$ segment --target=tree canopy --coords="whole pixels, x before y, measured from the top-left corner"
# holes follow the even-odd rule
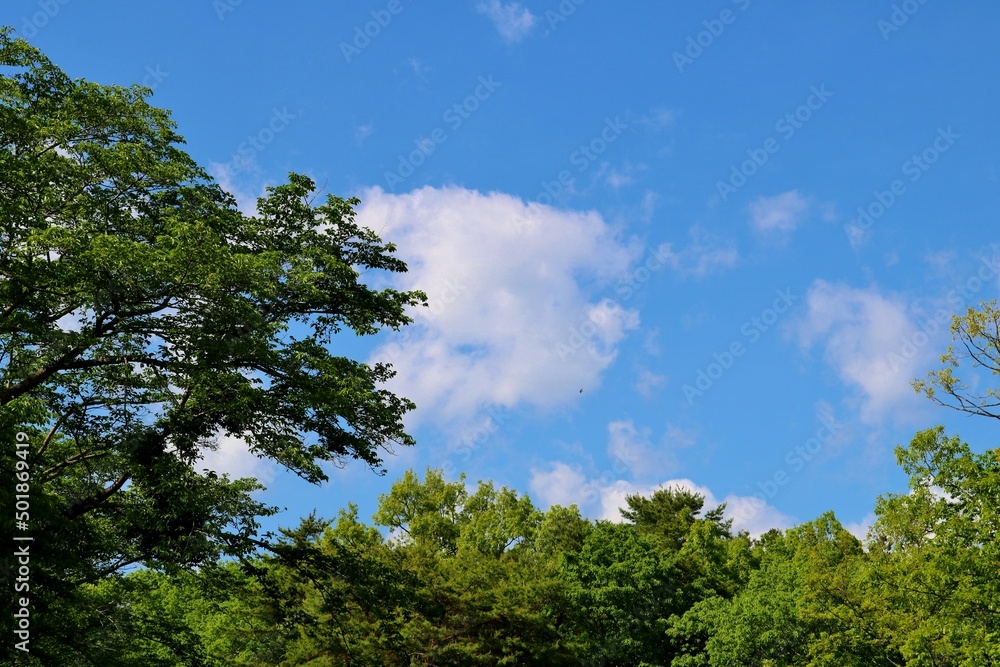
[[[403,272],[407,267],[375,233],[355,223],[356,200],[330,196],[316,204],[314,182],[297,173],[258,201],[256,215],[248,215],[186,154],[169,113],[148,104],[149,89],[100,85],[70,78],[32,46],[0,30],[0,335],[0,432],[7,443],[23,432],[31,445],[31,532],[48,536],[35,544],[32,594],[36,596],[38,652],[44,654],[48,636],[70,641],[75,627],[59,615],[57,600],[134,564],[187,567],[247,553],[256,547],[257,518],[272,511],[250,495],[260,486],[253,480],[232,480],[198,468],[203,455],[221,435],[243,438],[254,455],[270,458],[312,483],[326,479],[322,464],[356,460],[378,470],[383,452],[413,443],[402,427],[402,415],[414,405],[380,387],[394,373],[388,365],[369,365],[335,354],[336,336],[344,330],[363,336],[409,323],[405,308],[426,302],[422,293],[369,288],[361,278],[364,271]],[[12,453],[5,450],[6,471],[13,475]],[[5,532],[12,533],[12,516],[4,515]]]

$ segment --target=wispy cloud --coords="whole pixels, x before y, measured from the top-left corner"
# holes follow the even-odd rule
[[[407,61],[410,66],[414,74],[422,81],[427,82],[427,75],[431,69],[422,62],[415,58],[411,58]]]
[[[374,123],[366,123],[355,128],[354,137],[357,144],[361,146],[364,142],[374,131]]]
[[[668,243],[661,245],[658,253],[674,271],[681,275],[700,278],[725,269],[733,268],[739,262],[739,254],[735,246],[731,242],[723,241],[708,233],[698,226],[694,226],[689,230],[690,244],[680,249],[675,249],[674,244]]]
[[[617,190],[623,187],[634,183],[635,179],[631,174],[632,169],[630,165],[625,165],[621,171],[609,165],[605,176],[607,184],[613,189]]]
[[[751,217],[751,224],[756,230],[767,233],[788,233],[794,231],[802,221],[809,208],[809,203],[798,190],[794,190],[770,197],[759,197],[751,202],[748,207]]]
[[[666,385],[666,377],[652,372],[647,369],[641,369],[639,373],[639,377],[635,385],[636,391],[646,398],[651,398],[656,390]]]
[[[526,8],[517,2],[510,2],[504,3],[499,0],[489,0],[484,2],[480,2],[477,9],[480,13],[486,15],[494,24],[503,39],[509,43],[514,43],[522,40],[531,32],[537,21],[536,17]]]
[[[608,423],[608,437],[607,455],[615,464],[617,468],[631,471],[632,476],[646,479],[659,477],[674,472],[677,466],[673,451],[662,444],[656,446],[651,439],[651,431],[647,428],[637,428],[632,420],[622,420]]]

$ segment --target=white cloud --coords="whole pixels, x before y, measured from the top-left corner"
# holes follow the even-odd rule
[[[554,505],[568,506],[572,504],[583,504],[587,491],[587,478],[580,470],[562,462],[554,462],[548,471],[533,469],[529,487],[532,494],[539,504],[548,507]]]
[[[530,33],[536,22],[536,17],[526,8],[517,2],[508,2],[504,3],[499,0],[489,0],[479,3],[477,10],[488,17],[494,24],[503,39],[510,43],[518,42],[524,38]]]
[[[668,426],[661,446],[653,446],[648,429],[638,429],[630,419],[609,423],[607,455],[615,464],[599,478],[588,478],[581,468],[561,461],[553,461],[544,468],[532,468],[529,486],[533,497],[542,506],[577,504],[583,514],[599,519],[617,522],[622,521],[620,510],[627,506],[626,496],[638,494],[649,497],[657,490],[670,487],[682,488],[705,497],[704,510],[710,510],[726,502],[725,517],[733,520],[734,531],[746,530],[756,537],[772,528],[784,529],[793,526],[793,519],[767,503],[760,497],[730,494],[720,500],[706,487],[697,485],[689,479],[670,479],[661,483],[654,482],[675,467],[673,457],[674,449],[691,446],[695,439],[691,432],[672,425]],[[633,479],[614,479],[628,472]]]
[[[733,520],[733,531],[745,530],[755,537],[760,535],[772,528],[785,529],[794,525],[794,519],[754,496],[738,496],[732,493],[719,500],[708,487],[698,485],[689,479],[669,479],[661,484],[650,486],[639,485],[625,480],[619,480],[599,488],[600,510],[598,518],[618,522],[622,521],[620,510],[627,506],[626,496],[638,494],[648,496],[652,495],[656,490],[668,488],[679,488],[705,496],[704,511],[713,509],[723,503],[726,503],[725,518]]]
[[[197,470],[206,469],[222,474],[227,474],[234,479],[249,477],[256,478],[267,486],[274,480],[278,465],[269,459],[262,459],[251,452],[243,438],[223,435],[218,438],[216,448],[212,450],[204,450],[204,458],[195,466]]]
[[[809,208],[809,203],[796,189],[770,197],[759,197],[750,203],[748,208],[751,216],[751,223],[756,230],[764,232],[781,232],[785,233],[793,231],[798,227]]]
[[[927,326],[928,319],[912,317],[907,303],[900,297],[883,295],[876,288],[860,289],[819,280],[814,283],[807,295],[808,313],[793,327],[800,343],[805,349],[822,343],[825,360],[846,384],[859,390],[862,396],[861,418],[868,423],[877,423],[885,414],[903,418],[917,405],[922,405],[909,384],[940,347],[935,341],[944,332],[945,326]]]
[[[843,229],[847,235],[850,244],[854,250],[860,249],[866,242],[871,232],[860,227],[852,222],[844,225]]]
[[[729,494],[723,500],[726,504],[725,517],[733,520],[733,530],[738,531],[745,530],[753,537],[758,537],[769,530],[774,529],[784,530],[792,527],[796,523],[794,519],[756,496],[738,496],[734,494]]]
[[[413,420],[427,419],[448,427],[470,422],[490,405],[551,407],[574,401],[581,390],[598,387],[602,372],[616,359],[617,347],[629,330],[639,326],[638,313],[608,300],[591,300],[589,290],[620,277],[639,255],[639,249],[622,244],[597,213],[556,210],[499,193],[486,194],[455,187],[439,189],[429,187],[396,196],[375,187],[363,194],[358,220],[395,243],[410,272],[391,279],[397,289],[424,289],[431,307],[414,311],[416,323],[374,353],[375,360],[390,361],[399,373],[389,387],[418,404]]]
[[[874,523],[876,519],[876,515],[874,513],[870,513],[857,522],[852,522],[844,524],[844,528],[860,540],[864,542],[867,538],[868,533],[871,527]]]
[[[692,446],[696,443],[696,439],[695,432],[672,424],[668,424],[664,437],[664,442],[678,448],[684,448]]]

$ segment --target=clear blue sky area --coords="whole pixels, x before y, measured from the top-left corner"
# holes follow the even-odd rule
[[[861,533],[880,493],[906,490],[892,450],[919,430],[943,423],[981,449],[995,446],[995,424],[942,409],[914,393],[908,382],[934,368],[948,341],[948,316],[998,294],[1000,255],[995,229],[1000,210],[999,3],[923,1],[609,3],[595,0],[298,2],[183,0],[169,3],[63,0],[9,0],[2,18],[76,78],[153,87],[155,104],[171,109],[191,153],[252,212],[254,197],[292,171],[307,173],[328,192],[362,197],[359,219],[396,243],[412,270],[391,284],[426,290],[432,302],[407,333],[339,342],[346,355],[391,361],[400,373],[391,387],[419,404],[408,423],[419,445],[387,458],[384,478],[354,464],[332,471],[330,484],[314,488],[248,455],[238,438],[227,438],[205,464],[236,474],[256,474],[268,483],[267,500],[288,509],[267,526],[289,525],[315,508],[328,517],[351,500],[368,516],[379,494],[408,467],[434,466],[515,487],[543,505],[577,502],[590,517],[614,517],[625,495],[672,483],[699,489],[715,502],[727,502],[737,526],[755,532],[805,521],[829,509]]]

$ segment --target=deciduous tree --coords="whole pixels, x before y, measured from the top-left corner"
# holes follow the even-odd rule
[[[322,463],[358,460],[378,470],[383,451],[413,443],[402,427],[402,415],[414,406],[380,386],[394,374],[389,365],[367,365],[335,353],[338,334],[368,335],[411,322],[404,309],[426,302],[422,293],[369,288],[362,273],[406,271],[391,245],[355,221],[356,200],[330,196],[318,204],[311,179],[294,174],[259,200],[256,215],[249,216],[186,154],[169,113],[148,104],[149,89],[102,85],[70,78],[37,50],[3,28],[0,32],[0,433],[26,432],[31,443],[32,600],[36,611],[34,653],[42,657],[55,637],[71,638],[74,629],[54,611],[84,583],[98,581],[133,565],[189,566],[251,551],[256,545],[257,518],[271,511],[250,495],[259,486],[252,480],[231,480],[199,467],[200,459],[221,434],[244,439],[253,455],[269,458],[313,483],[326,479]],[[4,473],[13,466],[11,447],[3,447]],[[11,534],[11,514],[4,513],[4,534]]]

